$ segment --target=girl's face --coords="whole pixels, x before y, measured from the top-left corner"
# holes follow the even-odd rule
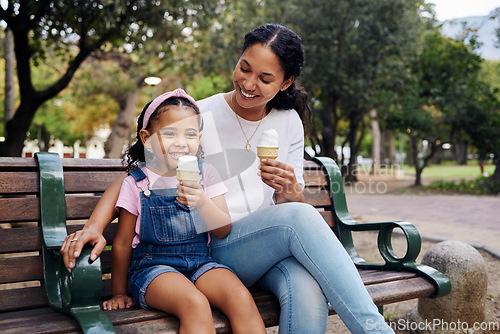
[[[257,43],[247,48],[241,56],[237,64],[233,73],[233,82],[236,92],[236,103],[241,107],[247,109],[256,109],[263,110],[268,102],[281,90],[286,90],[295,79],[292,77],[284,81],[284,73],[279,59],[271,49],[259,43]]]
[[[194,110],[186,106],[169,106],[168,110],[161,112],[160,117],[152,122],[151,127],[151,133],[143,128],[140,132],[141,140],[146,148],[152,148],[159,161],[166,164],[166,172],[170,174],[174,173],[178,165],[178,160],[180,156],[187,155],[196,155],[199,145],[201,137],[199,130],[199,121]]]

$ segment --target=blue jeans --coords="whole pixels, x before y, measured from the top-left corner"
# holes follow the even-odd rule
[[[214,260],[232,268],[245,285],[250,286],[262,279],[260,283],[274,292],[283,304],[280,320],[280,332],[297,333],[324,333],[326,326],[326,304],[314,282],[318,284],[326,298],[352,333],[368,333],[370,328],[380,328],[386,323],[368,293],[351,259],[339,241],[314,207],[301,203],[286,203],[256,211],[248,216],[233,223],[231,233],[224,239],[213,238],[210,244]],[[377,330],[377,333],[394,333],[387,325],[385,331]],[[307,271],[313,279],[306,275]],[[308,289],[306,293],[301,289]]]

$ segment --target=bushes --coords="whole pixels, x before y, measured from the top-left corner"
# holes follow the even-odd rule
[[[468,180],[464,179],[458,180],[438,180],[431,183],[430,185],[422,187],[422,190],[427,191],[443,193],[452,193],[450,192],[458,193],[475,194],[479,195],[486,194],[498,194],[500,191],[498,184],[493,183],[488,177],[482,177],[474,179]]]

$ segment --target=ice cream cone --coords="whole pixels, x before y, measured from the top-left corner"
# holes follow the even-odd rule
[[[180,181],[187,181],[198,182],[199,172],[195,171],[179,170],[178,168],[177,173],[177,179]]]
[[[200,171],[199,172],[197,158],[194,156],[184,156],[179,158],[177,170],[177,178],[179,182],[185,181],[198,182],[199,175]],[[178,197],[182,200],[186,200],[184,197],[180,196]]]
[[[277,158],[278,154],[279,147],[266,147],[258,146],[257,149],[257,154],[259,158],[259,159],[262,166],[262,160],[265,159],[269,159],[273,160]]]
[[[265,159],[271,159],[273,160],[277,158],[278,154],[279,145],[278,134],[275,129],[270,128],[262,133],[262,134],[257,145],[257,154],[260,160],[260,164],[263,165],[262,160]]]

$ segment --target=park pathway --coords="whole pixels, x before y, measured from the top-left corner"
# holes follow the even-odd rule
[[[402,180],[361,178],[361,182],[350,187],[346,186],[346,195],[349,212],[357,220],[364,222],[389,221],[399,220],[408,221],[414,224],[424,238],[435,240],[446,240],[451,239],[464,241],[476,247],[496,251],[500,256],[500,196],[454,195],[432,194],[424,193],[416,194],[412,193],[406,194],[398,193],[395,188],[407,187],[411,184]]]

